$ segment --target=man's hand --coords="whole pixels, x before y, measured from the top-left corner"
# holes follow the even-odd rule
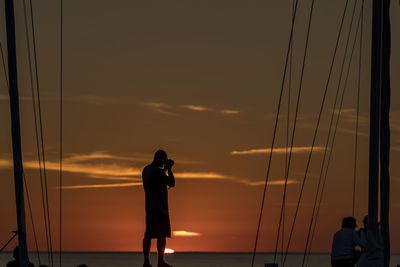
[[[165,163],[165,169],[172,169],[170,168],[174,165],[174,161],[169,159],[167,159]]]
[[[174,161],[170,159],[167,159],[164,165],[164,169],[168,172],[168,178],[167,185],[170,187],[174,187],[175,185],[175,180],[174,175],[171,169],[171,168],[174,164]]]

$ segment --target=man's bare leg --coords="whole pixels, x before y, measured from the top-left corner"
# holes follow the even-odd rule
[[[144,263],[143,267],[150,267],[150,261],[149,256],[151,244],[151,238],[145,237],[144,236],[143,243],[143,247]]]
[[[160,238],[158,238],[157,241],[158,260],[158,266],[161,267],[167,267],[171,266],[166,263],[164,259],[164,253],[166,245],[166,238],[164,237]]]

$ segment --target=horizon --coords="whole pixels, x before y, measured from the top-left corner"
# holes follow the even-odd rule
[[[291,0],[268,3],[225,0],[218,3],[208,2],[138,3],[126,1],[118,5],[109,5],[106,0],[86,1],[71,1],[64,4],[64,44],[63,207],[63,253],[134,253],[140,250],[145,227],[144,195],[141,174],[142,169],[151,162],[154,152],[162,147],[175,162],[176,187],[168,191],[173,236],[167,241],[167,247],[178,253],[250,253],[253,249],[269,153],[273,153],[272,165],[258,245],[256,253],[270,253],[274,251],[280,212],[289,144],[286,135],[286,117],[290,117],[290,131],[293,126],[294,106],[304,44],[309,1],[302,2],[294,38],[293,63],[293,93],[288,97],[286,90],[274,149],[270,147],[287,42],[290,28]],[[344,1],[323,0],[316,6],[311,33],[309,55],[307,61],[289,177],[285,224],[285,244],[294,215],[321,100]],[[42,113],[53,249],[57,251],[59,242],[59,107],[59,13],[59,2],[41,0],[34,3]],[[340,227],[342,218],[351,215],[356,107],[357,67],[355,63],[349,66],[350,74],[328,178],[311,253],[329,253],[333,235]],[[29,189],[40,250],[47,251],[42,209],[41,189],[34,127],[22,6],[19,1],[16,5],[17,49],[18,53],[23,161]],[[394,72],[400,67],[400,28],[400,16],[392,16],[392,48],[391,173],[391,234],[393,254],[400,253],[400,215],[394,211],[400,207],[400,167],[396,163],[400,158],[400,91],[400,78]],[[289,253],[303,253],[318,182],[324,150],[331,151],[325,144],[330,116],[339,110],[332,108],[340,68],[336,64],[311,162]],[[365,12],[359,123],[356,201],[355,216],[360,227],[368,205],[368,165],[370,41],[370,3],[366,3]],[[3,72],[0,76],[0,122],[4,130],[0,132],[0,201],[7,204],[0,205],[0,235],[6,239],[16,226],[8,98]],[[30,252],[35,249],[31,224],[26,204],[28,245]],[[343,39],[339,48],[338,63],[344,51]],[[400,12],[400,7],[392,2],[393,14]],[[290,100],[292,109],[287,115],[287,104]],[[0,41],[5,45],[5,35],[1,34]],[[2,5],[0,19],[4,18]]]

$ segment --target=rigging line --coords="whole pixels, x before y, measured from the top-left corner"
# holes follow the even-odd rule
[[[330,119],[329,135],[331,132],[334,116],[334,113],[332,113],[331,120]],[[333,109],[335,110],[336,109],[337,99],[338,95],[337,95],[336,95],[335,101]],[[316,225],[314,225],[314,227],[311,240],[310,242],[312,242],[315,229]],[[324,154],[323,166],[325,165],[326,159]],[[333,147],[332,145],[329,154],[333,153]],[[325,180],[321,191],[322,193],[325,185]],[[353,55],[354,49],[355,42],[353,45],[352,53]],[[321,178],[323,171],[323,169],[321,169],[320,176]],[[322,197],[320,197],[319,206],[322,200]],[[330,155],[328,158],[328,164],[330,160]],[[317,216],[315,217],[319,218],[318,217],[319,210],[317,212]],[[359,26],[356,27],[358,33]],[[326,171],[325,175],[325,179],[326,179],[327,171]],[[364,0],[362,3],[362,7],[363,9]],[[358,25],[360,24],[360,16],[359,19]],[[347,78],[346,76],[346,82],[345,82],[347,85]],[[327,146],[328,144],[328,139],[326,144]],[[342,70],[344,66],[344,65],[343,66],[342,64]],[[356,42],[356,39],[353,41]],[[343,65],[344,63],[344,61],[343,60]],[[345,56],[344,59],[342,59],[345,60]],[[339,86],[338,89],[336,89],[339,90]],[[338,94],[338,92],[337,90],[337,94]],[[340,79],[341,81],[341,76]],[[350,69],[350,65],[349,66]]]
[[[316,219],[314,220],[315,210],[315,205],[317,204],[318,198],[318,192],[315,198],[313,213],[311,219],[309,227],[308,237],[307,237],[310,242],[310,243],[309,247],[307,252],[307,246],[303,256],[303,260],[310,255],[311,251],[311,240],[312,240],[314,235],[314,230],[313,233],[310,240],[310,237],[310,233],[312,228],[312,224],[314,221],[314,228],[316,227],[316,223],[317,223]],[[336,129],[338,126],[339,119],[341,114],[343,101],[345,93],[346,88],[344,89],[342,94],[339,111],[338,117],[336,122],[334,138],[332,142],[334,142],[336,135]],[[348,71],[345,84],[345,88],[346,86],[347,88],[347,79],[349,74],[349,69]],[[330,154],[331,153],[333,153],[333,145],[332,145]],[[350,66],[352,62],[352,60],[350,60],[349,64],[349,68],[350,70]],[[319,180],[318,189],[319,190],[321,180],[320,182]],[[354,46],[353,47],[352,56],[354,51]],[[356,38],[354,41],[355,46],[356,42]],[[358,30],[357,28],[357,33],[355,34],[358,34]],[[331,157],[329,155],[329,161]],[[318,211],[317,215],[318,213],[319,215],[319,209]],[[322,190],[321,195],[323,192]],[[322,201],[322,196],[321,199]],[[307,261],[308,263],[308,258]]]
[[[23,178],[26,190],[27,198],[28,205],[30,214],[31,221],[33,232],[36,249],[39,264],[41,263],[40,256],[37,239],[36,230],[34,222],[30,199],[29,192],[25,176],[24,172],[23,174]],[[4,69],[5,78],[7,82],[6,88],[7,87],[9,87],[7,75],[7,72],[5,66],[4,55],[2,45],[0,41],[0,48],[2,60],[3,69]],[[0,251],[4,249],[8,244],[17,234],[16,232],[15,234],[11,239]],[[25,12],[25,7],[24,10]]]
[[[291,143],[288,161],[287,168],[287,173],[285,173],[285,185],[283,199],[282,204],[285,202],[288,176],[290,169],[292,154],[297,123],[298,114],[301,96],[303,81],[304,77],[305,65],[306,62],[308,49],[310,33],[311,31],[311,26],[314,8],[315,1],[313,0],[311,6],[309,16],[307,32],[304,52],[303,57],[301,72],[298,92],[295,112],[293,130],[292,129]],[[287,253],[286,252],[283,261],[283,266],[284,266],[286,259],[286,257]],[[281,213],[281,217],[279,223],[278,230],[281,226],[281,224],[282,212]],[[282,210],[282,206],[281,209]]]
[[[6,69],[4,56],[2,43],[0,41],[0,51],[2,60],[2,64],[5,76],[5,81],[6,79],[7,87],[9,85],[8,78],[7,70]]]
[[[285,183],[284,195],[283,197],[285,201],[286,198],[286,192],[288,176],[290,170],[290,166],[292,157],[292,152],[293,148],[297,122],[299,108],[301,95],[304,76],[305,66],[307,55],[309,43],[309,39],[311,30],[312,20],[314,8],[315,0],[313,0],[311,4],[308,23],[306,39],[304,52],[303,57],[301,72],[298,92],[295,112],[293,130],[292,129],[291,143],[289,155],[287,168],[287,172],[285,175]],[[286,259],[287,253],[286,251],[283,261],[283,266],[284,266]],[[279,227],[280,228],[281,226],[281,220],[280,218]],[[282,201],[282,205],[283,203],[284,201]]]
[[[25,21],[25,30],[27,46],[28,56],[28,62],[30,73],[30,81],[31,87],[32,101],[34,120],[35,132],[36,142],[36,146],[38,159],[41,188],[42,206],[43,207],[44,223],[46,236],[46,240],[48,259],[50,263],[49,235],[48,230],[45,199],[42,169],[41,153],[40,151],[39,138],[37,118],[37,111],[34,90],[33,77],[31,57],[30,38],[29,38],[27,13],[26,10],[26,4],[25,0],[23,0],[24,15]]]
[[[298,113],[299,109],[300,99],[302,88],[304,75],[305,65],[307,57],[308,48],[311,29],[311,24],[313,15],[315,0],[313,0],[311,4],[310,12],[309,17],[308,24],[306,41],[303,58],[299,87],[297,98],[296,109],[295,113],[293,129],[292,133],[291,144],[288,162],[287,171],[289,173],[290,169],[290,165],[291,161],[295,134],[297,121]],[[285,183],[287,186],[287,183],[288,175],[286,175],[285,179]],[[283,262],[283,266],[285,263],[286,257],[287,253],[286,253]],[[286,187],[285,189],[284,195],[286,198]]]
[[[362,1],[361,14],[361,23],[359,47],[359,53],[358,72],[357,93],[357,102],[356,121],[356,125],[355,146],[354,163],[353,184],[353,200],[352,213],[352,217],[354,217],[355,213],[356,191],[357,168],[358,154],[358,143],[359,121],[359,113],[360,99],[361,77],[362,52],[363,30],[363,22],[364,4],[364,0]]]
[[[63,178],[62,174],[63,174],[63,121],[63,0],[60,0],[60,127],[60,141],[59,139],[60,145],[60,154],[59,163],[60,167],[59,176],[59,182],[60,186],[59,195],[60,196],[59,203],[59,232],[60,230],[59,237],[59,266],[62,267],[62,217],[63,213],[62,204],[63,197],[62,193]]]
[[[33,11],[33,7],[32,0],[30,0],[30,6],[32,34],[33,43],[34,61],[36,79],[37,97],[38,101],[39,123],[42,150],[43,168],[44,179],[47,211],[47,220],[49,231],[49,244],[50,250],[51,266],[54,266],[53,258],[51,230],[50,215],[49,204],[47,179],[46,170],[46,165],[44,145],[43,128],[42,118],[41,113],[41,103],[40,99],[39,80],[38,74],[37,57],[36,41],[35,34],[34,20]]]
[[[330,82],[334,64],[336,59],[337,52],[342,31],[344,22],[344,19],[347,12],[348,5],[348,1],[346,1],[345,9],[343,15],[338,34],[331,64],[328,76],[320,109],[316,126],[314,133],[310,152],[309,154],[307,163],[299,196],[290,232],[286,249],[284,263],[285,263],[290,246],[295,226],[300,205],[309,168],[316,139],[318,132],[322,114],[325,104],[327,94],[329,87]]]
[[[268,183],[271,164],[274,145],[275,145],[275,142],[277,127],[280,111],[282,100],[282,98],[286,76],[290,49],[293,37],[293,33],[298,4],[298,0],[294,0],[296,1],[293,13],[289,38],[283,74],[280,91],[279,99],[276,116],[274,124],[273,137],[272,139],[271,150],[268,161],[266,177],[262,198],[260,212],[257,229],[254,248],[252,256],[252,261],[251,266],[253,267],[254,265],[255,256],[257,247],[258,239],[259,234],[263,211],[266,192],[267,187]]]
[[[18,231],[12,231],[14,234],[5,244],[1,249],[0,247],[0,253],[7,247],[18,234]]]
[[[312,213],[310,220],[309,227],[307,235],[307,239],[303,256],[303,267],[305,263],[308,251],[310,248],[309,253],[311,253],[311,246],[309,249],[309,244],[311,235],[312,228],[314,220],[316,206],[318,199],[318,195],[320,190],[322,177],[322,173],[324,168],[326,157],[327,150],[325,150],[318,182]],[[325,147],[328,147],[330,138],[332,123],[334,116],[336,108],[338,94],[339,92],[343,74],[345,61],[346,61],[346,57],[351,34],[355,11],[357,0],[356,0],[354,6],[352,19],[351,21],[348,35],[346,45],[343,61],[342,63],[340,76],[335,98],[334,106],[332,112],[331,120],[328,132],[328,136],[326,142]],[[356,28],[355,37],[351,53],[348,70],[344,85],[346,87],[347,85],[348,77],[351,65],[358,33],[359,29],[360,21],[360,16]],[[339,113],[338,118],[341,117]]]
[[[40,254],[39,251],[37,239],[36,230],[34,222],[33,214],[31,205],[30,196],[28,188],[28,185],[26,179],[24,171],[23,173],[23,177],[25,188],[27,198],[28,206],[31,222],[34,238],[36,249],[39,265],[41,264]]]
[[[289,57],[289,66],[288,89],[287,111],[286,130],[286,134],[285,169],[285,178],[287,175],[288,170],[289,138],[290,116],[290,110],[292,79],[293,55],[293,40],[291,40],[290,50]],[[281,211],[280,219],[277,236],[274,254],[273,263],[276,263],[276,260],[280,235],[280,226],[282,223],[282,230],[281,251],[281,264],[283,264],[284,239],[285,235],[285,220],[286,212],[285,208],[286,204],[286,199],[287,198],[283,197]],[[295,0],[292,0],[292,17],[294,14]],[[285,193],[287,184],[285,179],[284,191]]]
[[[26,190],[27,199],[29,210],[31,221],[34,238],[39,265],[41,263],[40,256],[37,239],[36,230],[33,217],[29,192],[25,176],[24,172],[23,174],[23,178]],[[0,41],[0,46],[2,61],[3,66],[5,75],[5,78],[7,82],[7,85],[5,86],[9,87],[6,69],[5,67],[4,56],[2,46]],[[15,233],[11,239],[0,249],[0,252],[15,238],[18,233],[19,232],[15,232]]]
[[[304,266],[306,258],[310,237],[311,230],[314,219],[315,211],[315,207],[317,202],[321,184],[323,170],[326,157],[327,150],[325,149],[320,174],[318,181],[316,193],[309,226],[305,248],[303,256],[303,261],[302,266]],[[350,24],[349,31],[347,38],[344,55],[342,63],[341,68],[338,85],[335,98],[334,106],[332,112],[332,119],[333,119],[336,109],[337,99],[339,92],[346,60],[347,53],[352,30],[356,7],[358,1],[356,0],[354,4],[353,12]],[[350,68],[354,51],[354,46],[356,42],[359,28],[360,20],[361,15],[358,20],[358,23],[356,27],[355,37],[350,59],[349,64],[349,70]],[[329,144],[332,123],[331,119],[331,121],[325,146],[327,148]],[[348,73],[345,82],[345,86],[347,85]]]
[[[340,118],[342,107],[344,96],[346,90],[349,73],[356,42],[357,36],[358,31],[360,27],[360,19],[362,16],[360,15],[358,23],[356,37],[354,41],[350,59],[349,66],[346,76],[344,87],[341,98],[338,115],[333,134],[331,146],[329,152],[329,154],[324,176],[324,180],[322,186],[320,197],[318,202],[317,211],[315,216],[315,220],[311,236],[310,243],[309,254],[311,251],[311,247],[312,243],[315,233],[316,229],[317,221],[319,217],[320,206],[321,206],[323,196],[327,178],[327,176],[330,164],[332,154],[333,154],[334,145],[335,141],[338,124]],[[362,11],[363,9],[364,1],[362,1]],[[333,114],[331,118],[331,124],[333,120]],[[322,169],[320,174],[321,176],[322,174]],[[330,128],[329,133],[331,130],[331,125]]]

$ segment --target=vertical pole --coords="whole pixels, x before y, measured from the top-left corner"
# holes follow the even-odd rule
[[[381,4],[382,0],[373,0],[373,11],[372,34],[372,45],[371,68],[371,83],[370,106],[370,133],[369,156],[369,191],[368,214],[368,233],[376,232],[378,228],[378,200],[379,178],[379,134],[380,122],[379,118],[380,110],[380,95],[381,73],[381,11],[382,9]]]
[[[8,66],[9,74],[9,86],[10,106],[11,118],[12,140],[14,174],[17,217],[19,249],[19,262],[21,267],[28,267],[28,263],[29,261],[27,253],[26,237],[25,216],[24,200],[23,179],[22,153],[21,150],[20,122],[18,88],[17,75],[16,51],[15,34],[15,25],[13,0],[5,0],[6,25],[7,33]]]
[[[390,64],[391,42],[390,17],[390,0],[383,0],[382,21],[382,72],[381,95],[381,105],[380,109],[381,115],[380,144],[380,201],[381,199],[380,207],[381,229],[384,252],[384,266],[389,267],[390,259],[390,246],[389,223],[389,213],[390,191],[390,176],[389,172],[390,150],[390,127],[389,123],[390,103],[391,92],[390,79]]]
[[[368,259],[375,259],[375,254],[379,247],[378,209],[379,201],[379,160],[380,114],[380,93],[382,69],[381,50],[381,44],[382,36],[381,32],[382,26],[382,0],[373,0],[372,23],[372,40],[371,63],[371,83],[370,106],[370,131],[369,154],[369,189],[368,212],[368,224],[367,228],[368,234]],[[373,265],[382,266],[377,258]]]
[[[390,260],[389,212],[389,204],[390,182],[389,170],[390,136],[389,118],[390,104],[390,19],[389,13],[390,9],[390,0],[373,0],[372,37],[371,85],[370,133],[369,189],[368,222],[368,250],[369,262],[374,266],[381,266],[388,267]],[[380,212],[381,228],[378,224],[378,209],[380,203]],[[379,185],[380,187],[380,199],[379,196]]]

